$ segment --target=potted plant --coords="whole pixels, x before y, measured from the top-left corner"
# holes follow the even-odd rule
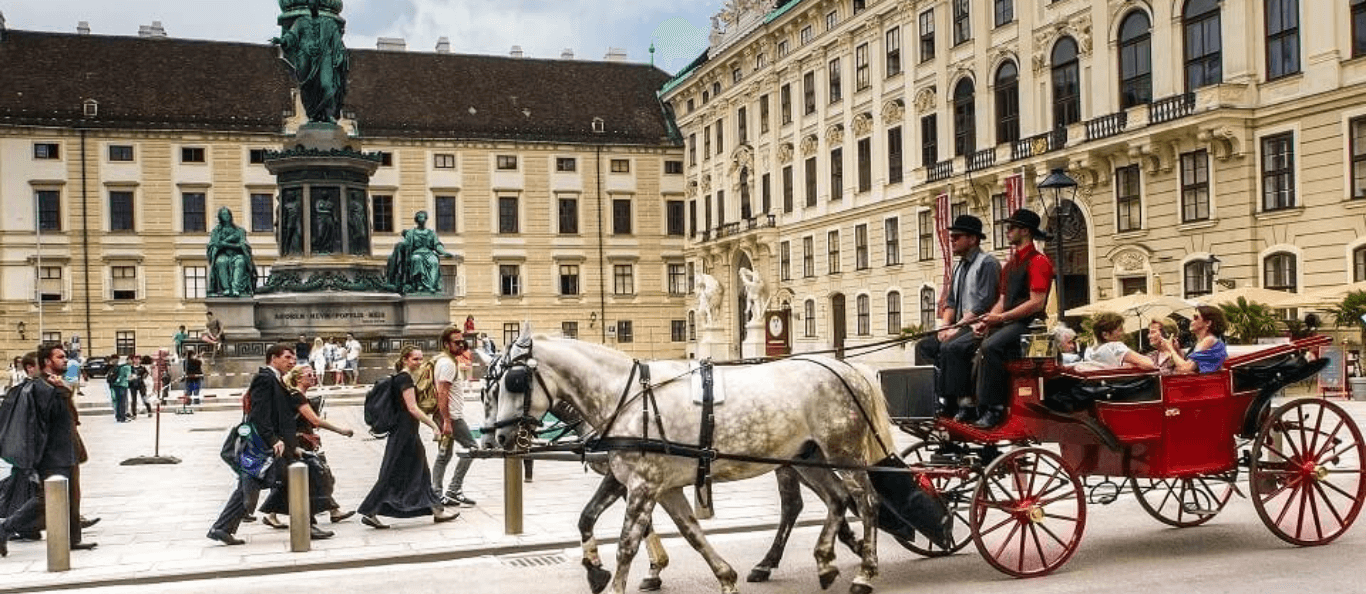
[[[1335,326],[1341,328],[1349,328],[1354,327],[1358,329],[1362,343],[1366,345],[1366,320],[1363,320],[1363,315],[1366,315],[1366,291],[1358,291],[1347,294],[1342,301],[1326,312],[1335,317]]]

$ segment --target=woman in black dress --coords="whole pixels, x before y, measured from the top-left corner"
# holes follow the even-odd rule
[[[332,423],[318,416],[321,405],[320,398],[317,403],[307,395],[310,388],[318,384],[317,372],[307,364],[294,367],[283,379],[297,414],[296,419],[296,431],[301,452],[299,459],[308,466],[310,511],[312,516],[327,511],[332,523],[338,523],[355,514],[354,510],[343,512],[333,497],[335,479],[321,450],[321,440],[314,428],[323,428],[349,438],[354,434],[351,429]],[[275,514],[289,514],[287,492],[284,487],[273,489],[258,511],[267,514],[262,520],[265,525],[279,529],[289,528]]]
[[[416,398],[413,375],[422,363],[423,353],[418,347],[410,345],[403,348],[395,365],[396,374],[391,382],[391,397],[401,395],[401,399],[393,398],[392,406],[406,409],[407,415],[400,414],[394,429],[389,432],[378,478],[373,488],[358,508],[363,524],[378,529],[390,527],[378,520],[377,515],[401,518],[417,517],[431,514],[437,523],[449,521],[459,516],[459,511],[445,509],[440,503],[431,487],[432,482],[430,470],[418,430],[418,422],[426,425],[439,435],[440,428],[433,419],[418,408]]]

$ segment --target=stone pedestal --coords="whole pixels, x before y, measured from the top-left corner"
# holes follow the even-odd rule
[[[729,344],[727,343],[723,329],[713,327],[711,328],[701,328],[699,332],[698,343],[696,355],[699,360],[709,358],[716,360],[728,360],[732,358]]]
[[[745,338],[742,343],[742,357],[748,359],[766,356],[765,331],[762,321],[756,320],[746,325],[746,329]]]
[[[250,340],[262,339],[262,334],[257,328],[254,314],[255,302],[252,298],[228,298],[207,298],[205,302],[207,311],[212,312],[217,320],[221,323],[226,337],[229,341]],[[202,319],[199,324],[202,328]],[[274,338],[273,335],[265,338]]]

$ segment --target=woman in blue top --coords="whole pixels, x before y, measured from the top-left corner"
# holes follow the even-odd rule
[[[1197,307],[1190,324],[1190,329],[1195,338],[1195,345],[1189,354],[1182,353],[1174,345],[1174,340],[1170,338],[1163,338],[1158,348],[1168,354],[1173,362],[1176,373],[1208,373],[1216,371],[1221,368],[1227,356],[1226,346],[1222,339],[1226,326],[1226,321],[1221,310],[1216,307],[1203,305]]]

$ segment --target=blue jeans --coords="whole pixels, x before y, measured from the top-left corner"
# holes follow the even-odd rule
[[[185,382],[185,396],[191,399],[193,403],[198,404],[200,400],[200,390],[201,380],[197,379],[187,379]]]
[[[120,422],[127,420],[127,404],[128,388],[125,386],[111,386],[113,397],[113,404],[116,420]]]

